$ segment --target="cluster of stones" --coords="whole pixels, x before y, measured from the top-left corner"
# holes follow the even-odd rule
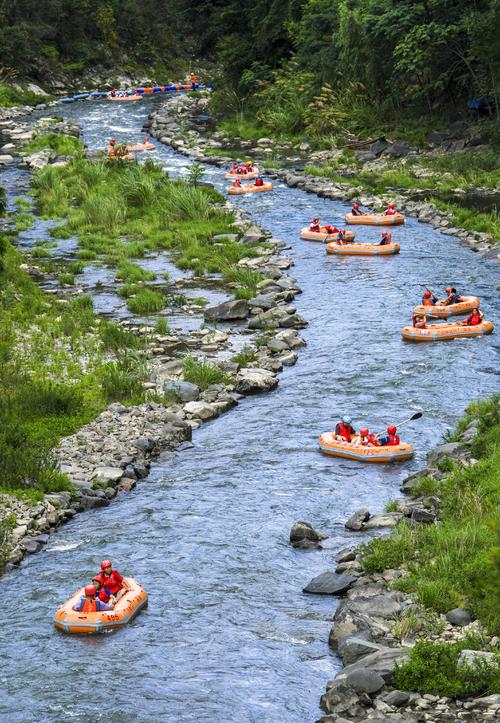
[[[0,135],[9,138],[7,142],[0,147],[0,167],[18,162],[34,170],[39,169],[47,165],[64,165],[68,159],[64,156],[58,156],[53,150],[45,149],[28,154],[22,154],[21,148],[42,133],[52,132],[79,138],[80,134],[80,128],[78,124],[71,121],[54,118],[41,118],[34,123],[18,122],[10,116],[0,120]]]
[[[211,129],[207,98],[173,97],[167,99],[150,117],[145,127],[157,139],[195,160],[226,167],[232,163],[232,158],[221,156],[215,158],[206,151],[239,147],[243,154],[251,155],[256,159],[265,159],[278,153],[287,157],[287,165],[304,166],[304,155],[290,156],[295,151],[289,143],[274,143],[270,138],[261,138],[254,143],[225,138],[224,134],[216,132],[207,137],[206,132]],[[470,232],[454,226],[450,214],[440,210],[431,203],[414,199],[416,193],[413,189],[409,194],[393,193],[379,196],[365,193],[353,184],[334,182],[330,179],[295,170],[277,169],[267,175],[278,178],[287,184],[332,200],[356,200],[369,208],[380,209],[392,199],[399,210],[415,217],[421,222],[431,224],[445,234],[455,236],[472,249],[494,258],[500,258],[500,242],[494,243],[491,235],[481,232]],[[364,170],[374,172],[382,170],[395,160],[419,155],[418,151],[402,141],[377,140],[362,151],[357,152],[356,157],[365,164]],[[473,147],[477,150],[483,139],[478,129],[466,130],[456,124],[445,134],[431,133],[428,140],[433,150],[430,155],[434,155],[448,149],[455,150],[454,143],[460,145],[456,150]],[[310,163],[323,163],[342,156],[342,150],[311,152],[309,144],[305,142],[298,149],[301,154],[306,154]],[[356,169],[344,169],[346,177],[356,175]],[[457,139],[458,130],[465,137]]]
[[[489,638],[466,609],[458,608],[436,617],[434,632],[417,634],[412,638],[400,638],[394,625],[409,612],[425,618],[425,610],[408,595],[390,588],[390,583],[407,573],[404,569],[389,569],[380,574],[366,574],[356,548],[342,550],[335,556],[336,567],[317,576],[304,588],[303,593],[341,596],[329,637],[329,644],[340,656],[345,667],[328,683],[320,704],[325,714],[320,723],[339,723],[373,721],[398,721],[412,723],[419,721],[494,721],[500,714],[500,695],[496,694],[468,700],[454,700],[433,695],[395,689],[395,666],[406,661],[416,638],[445,642],[463,641],[467,634],[480,632],[489,650],[463,650],[458,664],[468,669],[479,660],[493,661],[494,655],[491,651],[497,649],[500,642],[497,637]],[[477,462],[471,455],[470,444],[478,431],[477,422],[473,420],[461,436],[460,441],[441,445],[428,454],[427,467],[406,479],[401,488],[411,497],[397,501],[398,512],[371,515],[366,508],[356,511],[345,524],[347,529],[357,531],[393,526],[404,516],[409,524],[433,524],[439,520],[439,497],[414,498],[411,492],[418,480],[424,476],[440,479],[447,475],[438,468],[444,459],[471,466]],[[327,535],[305,522],[295,522],[290,533],[290,543],[297,549],[319,548]]]

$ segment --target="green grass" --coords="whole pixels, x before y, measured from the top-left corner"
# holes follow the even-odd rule
[[[437,208],[447,213],[451,214],[453,225],[470,231],[487,233],[493,237],[492,243],[495,243],[500,237],[500,215],[497,210],[487,213],[478,211],[474,209],[465,208],[453,203],[447,203],[435,198],[431,198],[430,202],[434,203]]]
[[[193,356],[189,355],[184,358],[183,365],[183,372],[184,380],[195,384],[203,390],[214,384],[230,384],[232,381],[231,377],[215,364],[211,364],[207,360],[197,361]]]
[[[129,261],[124,261],[120,263],[117,271],[116,278],[122,281],[129,282],[151,281],[156,279],[156,274],[143,268],[137,264]]]
[[[477,413],[480,433],[472,446],[472,454],[479,462],[473,466],[456,466],[442,481],[425,477],[414,490],[414,494],[434,494],[441,499],[440,524],[411,527],[403,520],[390,536],[373,540],[362,549],[362,564],[369,573],[405,566],[409,573],[397,581],[397,587],[405,592],[413,593],[424,606],[443,613],[455,607],[467,607],[490,631],[498,633],[500,629],[500,419],[499,396],[472,406],[467,417],[468,422]]]
[[[0,107],[13,107],[17,105],[36,105],[40,103],[45,103],[52,98],[45,96],[41,96],[29,91],[19,90],[5,83],[0,83]]]
[[[167,335],[169,332],[169,326],[167,320],[164,318],[158,318],[155,325],[155,330],[157,334],[162,335]]]
[[[241,369],[256,361],[257,357],[257,351],[245,345],[242,350],[237,354],[232,357],[232,361],[237,364],[238,364]]]
[[[134,295],[128,298],[127,305],[131,312],[138,314],[145,314],[157,312],[163,309],[165,305],[165,297],[163,293],[152,289],[142,287]]]
[[[42,150],[53,150],[57,155],[68,156],[76,156],[81,157],[84,152],[84,145],[80,140],[72,136],[65,135],[49,132],[37,136],[30,142],[23,147],[23,152],[29,154]]]
[[[482,642],[470,637],[456,643],[418,641],[411,650],[409,660],[401,665],[396,664],[395,677],[396,686],[400,689],[454,698],[476,697],[496,693],[500,687],[500,657],[498,653],[493,663],[481,662],[472,667],[463,668],[458,666],[458,659],[461,651],[465,649],[479,649]]]

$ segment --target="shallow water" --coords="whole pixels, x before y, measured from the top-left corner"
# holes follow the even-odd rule
[[[109,507],[79,516],[53,536],[45,552],[26,560],[20,570],[3,578],[4,612],[1,681],[6,693],[0,701],[0,717],[7,721],[105,721],[110,715],[100,712],[104,700],[113,701],[114,718],[121,721],[302,722],[319,718],[318,702],[325,685],[340,665],[326,643],[336,600],[302,595],[301,588],[315,575],[334,566],[332,553],[361,539],[343,528],[346,517],[363,504],[377,512],[396,494],[403,477],[423,464],[426,453],[456,420],[469,401],[498,389],[497,336],[427,345],[403,344],[399,333],[425,283],[438,290],[450,283],[479,295],[487,318],[498,320],[496,267],[455,240],[411,219],[392,234],[401,244],[400,256],[368,259],[328,257],[322,245],[299,240],[298,231],[316,212],[324,220],[340,222],[347,206],[277,184],[275,191],[237,199],[254,220],[291,244],[292,272],[303,290],[294,303],[310,325],[301,333],[309,345],[300,352],[297,366],[284,370],[276,392],[243,400],[239,407],[195,432],[193,446],[178,452],[174,460],[155,465],[151,476]],[[135,576],[150,591],[150,606],[126,629],[109,635],[79,639],[58,634],[51,625],[53,610],[84,580],[89,579],[103,557],[110,557],[120,571]],[[418,450],[414,461],[400,466],[368,466],[321,456],[317,448],[317,434],[330,428],[340,414],[348,412],[377,431],[418,409],[426,416],[403,434]],[[142,140],[141,126],[151,102],[147,100],[130,108],[102,103],[75,103],[60,110],[83,123],[85,141],[94,148],[113,135],[132,141]],[[289,527],[300,518],[331,534],[322,551],[293,551],[288,544]],[[159,145],[154,155],[172,173],[184,172],[190,161]],[[207,167],[206,179],[223,188],[222,171]],[[360,227],[357,238],[376,238],[379,231]]]

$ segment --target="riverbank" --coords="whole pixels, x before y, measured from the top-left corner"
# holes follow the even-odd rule
[[[429,452],[427,467],[406,479],[400,489],[409,496],[390,503],[383,514],[373,515],[365,508],[356,511],[345,524],[346,529],[360,533],[385,528],[395,528],[389,536],[376,537],[366,544],[339,552],[335,558],[338,564],[335,573],[326,572],[310,582],[304,592],[343,596],[335,614],[328,644],[339,653],[345,667],[328,685],[320,705],[327,715],[320,721],[402,720],[406,721],[495,720],[500,711],[499,683],[500,679],[500,610],[498,602],[498,551],[493,530],[498,530],[498,468],[499,400],[495,398],[471,406],[450,441]],[[320,543],[322,535],[299,524],[291,532],[293,545],[306,541],[311,548]]]
[[[287,271],[294,263],[281,254],[286,245],[247,221],[240,210],[224,201],[212,188],[170,179],[150,160],[145,165],[105,162],[92,152],[88,159],[72,125],[44,122],[30,129],[22,141],[33,145],[18,149],[27,165],[38,169],[33,177],[35,207],[25,200],[8,217],[4,245],[4,263],[0,286],[0,322],[10,330],[6,350],[10,356],[9,394],[20,403],[42,385],[45,393],[22,426],[26,444],[33,446],[35,456],[23,467],[12,452],[8,435],[3,440],[4,480],[0,507],[1,555],[8,571],[46,544],[49,534],[78,512],[108,504],[118,493],[128,491],[147,474],[152,460],[190,439],[193,430],[236,405],[242,396],[270,390],[278,384],[277,373],[297,360],[297,349],[304,345],[297,330],[307,325],[290,303],[301,289]],[[79,284],[89,267],[107,269],[109,298],[125,299],[130,314],[120,321],[105,320],[93,310],[92,291]],[[14,248],[24,240],[12,227],[18,225],[21,208],[30,237],[41,223],[50,240],[38,240],[23,254]],[[185,329],[169,329],[169,315],[181,312],[191,321]],[[170,271],[157,278],[173,261],[181,268],[182,277],[172,280]],[[73,238],[72,252],[54,257],[52,251]],[[153,273],[135,260],[159,258]],[[72,149],[74,157],[58,155],[61,144]],[[201,298],[205,286],[215,304]],[[148,191],[156,183],[156,206]],[[189,328],[198,316],[202,328]],[[33,445],[35,431],[41,447]],[[48,124],[51,134],[40,135]],[[18,423],[8,404],[11,421]]]
[[[250,156],[271,178],[276,177],[288,184],[333,200],[354,200],[376,211],[382,210],[391,199],[399,209],[425,223],[429,223],[446,235],[455,236],[472,249],[495,259],[500,258],[500,244],[495,214],[483,214],[479,211],[466,213],[445,202],[428,198],[432,188],[450,193],[461,180],[455,195],[457,204],[467,194],[477,177],[472,173],[470,182],[460,168],[460,154],[455,156],[457,168],[447,179],[443,171],[426,167],[426,162],[436,164],[445,157],[441,152],[437,158],[435,151],[422,158],[406,144],[378,142],[377,153],[369,150],[370,158],[355,158],[353,151],[338,150],[326,151],[313,151],[307,142],[295,149],[290,142],[275,141],[267,136],[252,141],[230,138],[216,129],[216,125],[210,115],[209,101],[207,97],[191,95],[167,99],[151,116],[145,127],[155,138],[197,161],[228,167],[234,159]],[[411,182],[411,189],[397,188],[397,178]],[[484,190],[485,197],[494,197],[499,191],[496,187]],[[406,165],[417,161],[422,165],[411,168],[411,180]],[[496,176],[484,172],[480,179],[495,180]],[[477,146],[471,146],[470,153],[481,153]],[[376,194],[370,191],[374,185],[378,188]],[[486,149],[484,153],[491,155],[491,150]]]

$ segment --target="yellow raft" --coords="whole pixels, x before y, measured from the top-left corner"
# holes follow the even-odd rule
[[[312,231],[307,227],[301,228],[300,236],[302,239],[321,242],[332,241],[338,241],[338,233],[328,233],[323,226],[319,232]],[[344,235],[344,241],[351,242],[355,239],[355,233],[352,231],[346,231]]]
[[[400,246],[396,243],[392,243],[384,245],[369,243],[351,243],[347,244],[329,243],[325,246],[327,254],[340,255],[375,256],[384,256],[396,254],[400,252]]]
[[[375,447],[362,446],[344,441],[337,440],[332,432],[323,433],[319,438],[320,450],[327,455],[339,457],[364,462],[379,463],[409,460],[413,456],[414,452],[412,445],[405,443]]]
[[[249,184],[242,186],[238,187],[232,186],[228,188],[228,193],[231,195],[239,195],[248,193],[257,192],[268,191],[273,190],[273,185],[270,181],[261,186],[257,186],[254,184]]]
[[[405,219],[403,214],[397,213],[393,215],[377,214],[370,214],[354,215],[348,212],[345,216],[345,222],[350,224],[361,225],[386,226],[390,226],[404,224]]]
[[[447,305],[431,305],[433,306],[420,305],[416,306],[414,310],[415,313],[425,315],[434,318],[447,318],[450,316],[463,314],[471,312],[473,309],[480,306],[480,298],[473,296],[461,296],[462,301],[458,303]]]
[[[492,333],[494,326],[493,322],[488,321],[484,321],[475,326],[460,325],[458,322],[453,323],[433,324],[424,329],[409,326],[402,329],[402,335],[404,340],[411,341],[428,341],[446,340],[455,338],[472,337]]]
[[[55,627],[63,632],[77,634],[91,634],[100,633],[124,626],[134,618],[147,603],[148,596],[146,592],[138,582],[131,578],[124,578],[124,582],[129,589],[118,601],[113,610],[87,613],[76,612],[72,608],[84,595],[84,588],[80,589],[57,610],[53,620]]]

